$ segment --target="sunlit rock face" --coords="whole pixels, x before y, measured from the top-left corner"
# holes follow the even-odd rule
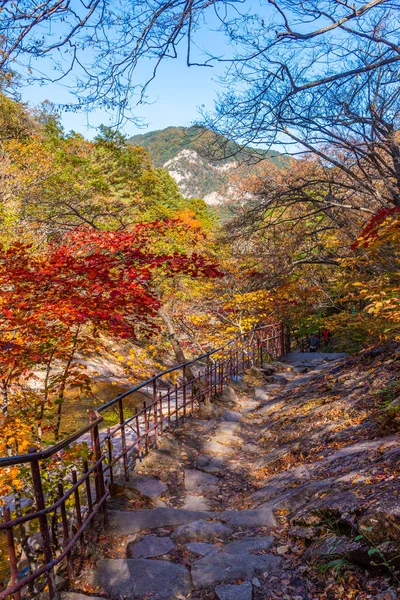
[[[169,127],[163,130],[149,132],[134,136],[129,140],[132,144],[142,146],[147,150],[154,165],[166,169],[177,183],[181,193],[186,198],[203,198],[207,204],[217,206],[232,202],[241,201],[244,192],[239,190],[240,183],[246,176],[251,175],[260,163],[260,158],[264,157],[278,166],[284,166],[284,157],[275,152],[259,151],[255,149],[243,149],[234,142],[207,129],[199,127]]]

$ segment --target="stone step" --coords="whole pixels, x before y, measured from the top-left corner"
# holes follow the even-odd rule
[[[184,524],[215,516],[215,513],[210,513],[203,511],[199,511],[171,508],[166,508],[160,507],[160,508],[136,510],[137,511],[121,511],[117,510],[109,511],[109,524],[107,531],[114,536],[126,536],[147,529],[158,529],[158,528]]]

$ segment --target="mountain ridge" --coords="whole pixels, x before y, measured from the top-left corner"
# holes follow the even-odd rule
[[[264,159],[270,160],[279,167],[284,167],[287,157],[276,152],[268,151],[262,151],[252,148],[243,148],[230,139],[215,133],[209,129],[199,126],[186,127],[172,126],[161,130],[156,130],[133,136],[127,140],[132,144],[144,147],[149,154],[154,166],[167,169],[178,185],[183,196],[188,198],[193,197],[200,197],[210,204],[221,204],[235,196],[235,191],[230,180],[230,175],[240,169],[244,176],[250,174],[255,165]]]

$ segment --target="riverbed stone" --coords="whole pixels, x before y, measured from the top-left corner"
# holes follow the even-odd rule
[[[223,584],[216,586],[215,591],[217,596],[219,600],[252,600],[252,586],[251,582],[247,581],[237,585]]]
[[[188,524],[178,527],[171,536],[174,541],[184,542],[205,541],[210,541],[215,539],[226,540],[232,532],[232,528],[217,521],[211,521],[199,520]]]
[[[255,573],[267,571],[273,573],[278,571],[281,561],[278,557],[268,555],[232,554],[222,552],[220,553],[211,553],[198,560],[193,563],[191,571],[193,583],[196,588],[206,587],[238,579],[251,580]]]
[[[161,507],[159,508],[138,510],[136,511],[109,511],[109,530],[113,536],[125,536],[147,529],[157,529],[163,527],[186,524],[195,521],[209,517],[209,512],[170,508],[165,508]]]
[[[158,598],[156,600],[174,600],[179,594],[185,596],[192,590],[190,574],[184,566],[162,560],[132,559],[101,559],[97,564],[95,583],[110,597],[117,598],[123,597],[127,600],[142,600],[146,597]]]
[[[128,550],[128,557],[136,559],[143,558],[153,558],[164,555],[172,551],[176,547],[169,537],[160,537],[152,535],[145,536],[139,541],[129,545]]]

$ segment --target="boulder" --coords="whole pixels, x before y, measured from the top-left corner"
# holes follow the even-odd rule
[[[218,398],[220,402],[229,406],[233,406],[237,403],[238,399],[238,397],[234,389],[230,386],[224,386],[221,394],[219,394]]]
[[[160,480],[150,476],[140,475],[131,476],[128,481],[118,480],[113,483],[111,491],[113,495],[123,495],[129,499],[134,498],[136,492],[145,497],[151,499],[155,499],[167,490],[167,486]]]
[[[362,514],[358,520],[358,527],[361,534],[365,533],[365,536],[374,543],[379,543],[389,541],[400,542],[400,504],[396,495],[392,494],[387,494],[386,496],[380,497]]]
[[[371,558],[369,554],[370,546],[363,540],[356,540],[343,536],[339,536],[331,535],[316,541],[307,549],[303,556],[306,559],[310,558],[315,559],[328,558],[332,560],[335,558],[344,558],[353,563],[363,566],[367,566],[371,563]]]

